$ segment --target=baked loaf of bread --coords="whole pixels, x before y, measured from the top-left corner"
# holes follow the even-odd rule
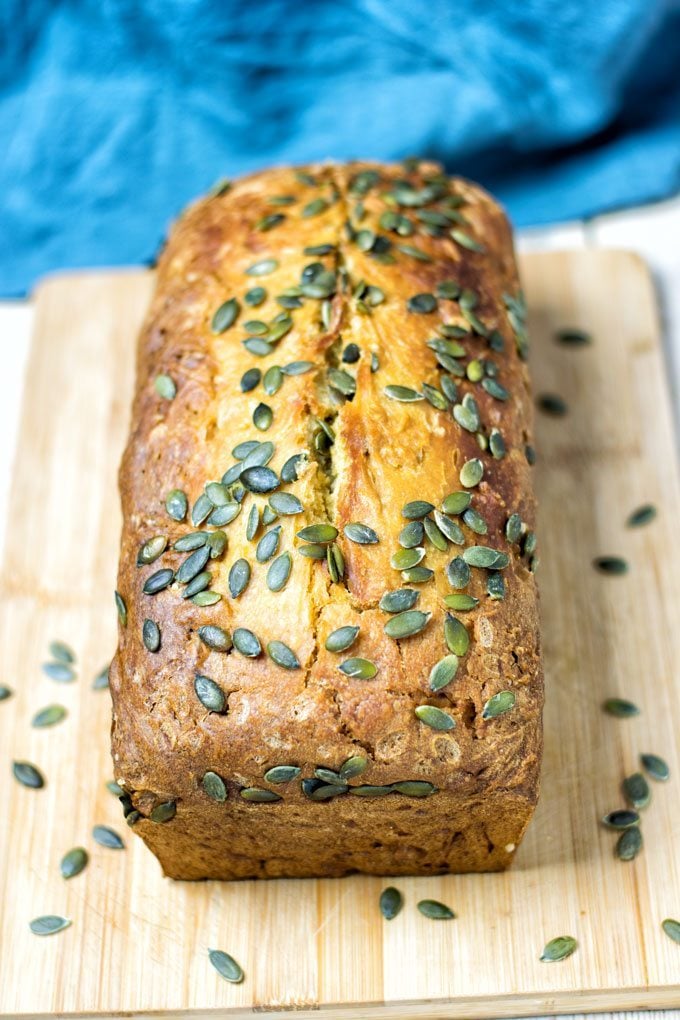
[[[141,335],[131,433],[120,474],[124,521],[117,599],[121,639],[111,671],[114,764],[127,821],[157,855],[167,876],[183,879],[491,871],[509,865],[536,803],[542,742],[542,684],[535,580],[530,397],[523,309],[508,222],[498,205],[480,188],[429,163],[410,161],[402,165],[328,164],[258,173],[218,190],[189,209],[174,228],[158,266],[156,291]]]

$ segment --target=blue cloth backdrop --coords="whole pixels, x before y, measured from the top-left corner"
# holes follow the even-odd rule
[[[355,157],[398,158],[417,153],[441,159],[448,169],[481,181],[504,201],[518,226],[579,217],[622,205],[661,198],[680,187],[680,4],[673,0],[271,0],[0,0],[0,294],[24,293],[41,274],[60,268],[135,263],[151,256],[168,225],[184,204],[221,176],[237,174],[272,163]]]

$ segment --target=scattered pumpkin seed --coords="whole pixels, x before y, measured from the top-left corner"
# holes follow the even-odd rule
[[[175,580],[180,583],[187,584],[203,571],[210,557],[211,551],[207,544],[191,553],[182,563],[175,574]]]
[[[640,818],[638,812],[630,809],[620,809],[607,813],[602,819],[602,823],[605,827],[615,829],[625,829],[639,824]]]
[[[502,573],[498,571],[489,571],[487,578],[487,583],[486,587],[488,595],[495,600],[502,600],[505,596],[505,582]]]
[[[431,613],[414,609],[405,611],[391,617],[384,625],[384,630],[387,635],[394,639],[403,639],[420,633],[426,626],[431,616]]]
[[[125,844],[122,839],[115,830],[105,825],[95,825],[92,831],[92,835],[96,843],[106,848],[113,849],[123,849]]]
[[[477,607],[480,600],[466,593],[447,594],[444,598],[444,603],[449,608],[461,612],[469,611]]]
[[[602,708],[606,713],[619,718],[626,718],[638,715],[640,714],[640,710],[637,705],[625,699],[617,698],[610,698],[603,703]]]
[[[204,675],[196,674],[194,680],[194,687],[196,695],[203,706],[209,711],[219,713],[223,713],[227,707],[227,700],[225,694],[216,682],[210,678]]]
[[[516,513],[512,513],[508,518],[505,528],[505,534],[508,541],[512,544],[516,544],[520,539],[522,531],[522,521],[520,515]]]
[[[137,559],[137,566],[147,565],[152,563],[161,556],[167,546],[167,537],[158,535],[152,538],[143,543],[138,552]],[[71,660],[59,660],[62,661],[73,661]]]
[[[301,769],[296,766],[274,766],[265,772],[264,777],[265,781],[276,785],[286,783],[295,779],[300,775]]]
[[[645,753],[640,755],[640,760],[642,765],[652,779],[659,781],[667,781],[670,776],[670,770],[668,764],[660,757],[654,754]]]
[[[58,682],[73,682],[76,678],[75,673],[71,666],[60,662],[47,662],[42,665],[42,670],[49,678]]]
[[[94,678],[91,686],[93,690],[98,690],[107,689],[109,686],[109,667],[107,664]]]
[[[379,608],[386,612],[393,613],[400,613],[404,611],[412,609],[420,596],[419,592],[413,589],[407,588],[403,588],[386,592],[382,597],[379,604]]]
[[[565,328],[556,331],[555,338],[558,342],[567,346],[583,346],[592,343],[592,338],[590,334],[584,330],[573,328]]]
[[[255,229],[262,232],[267,232],[282,223],[286,217],[284,213],[271,213],[261,218],[255,225]]]
[[[362,755],[354,755],[347,759],[341,766],[339,770],[339,778],[343,783],[363,773],[368,768],[368,759]]]
[[[49,645],[49,651],[54,659],[62,663],[71,664],[75,663],[75,654],[71,648],[65,642],[58,640],[52,640]]]
[[[198,636],[204,644],[213,650],[223,652],[228,651],[232,645],[230,634],[222,628],[215,625],[207,625],[198,628]]]
[[[402,580],[407,583],[425,583],[431,580],[434,575],[434,571],[429,568],[421,566],[415,566],[401,571]]]
[[[338,667],[345,675],[351,678],[363,680],[368,680],[374,678],[377,672],[377,667],[372,661],[362,658],[355,657],[344,660]]]
[[[459,659],[457,655],[452,653],[444,657],[435,664],[432,669],[429,676],[429,686],[431,691],[437,692],[449,684],[455,677],[458,669]]]
[[[666,935],[673,941],[680,944],[680,921],[668,918],[662,922],[662,928]]]
[[[37,767],[28,762],[22,761],[14,761],[12,766],[13,774],[17,781],[27,788],[38,789],[44,787],[45,783],[44,777]]]
[[[207,518],[213,509],[213,505],[205,493],[202,493],[198,498],[194,504],[191,511],[191,522],[194,527],[199,527]]]
[[[158,395],[162,398],[169,401],[173,400],[176,395],[176,385],[171,377],[166,374],[158,374],[154,380],[154,387]]]
[[[165,507],[167,512],[172,519],[182,522],[185,518],[188,510],[188,501],[185,493],[178,489],[171,489],[166,498]]]
[[[76,847],[65,853],[60,862],[60,870],[61,874],[64,879],[69,879],[76,876],[82,872],[88,863],[88,855],[86,850],[81,847]]]
[[[470,546],[465,549],[463,553],[463,559],[469,566],[480,568],[503,569],[508,566],[509,560],[508,555],[492,548],[484,546]]]
[[[411,388],[399,385],[387,385],[384,390],[387,397],[400,402],[416,402],[424,399],[424,395]]]
[[[393,791],[391,786],[382,786],[367,784],[349,788],[349,795],[372,798],[377,797],[382,797],[391,794]]]
[[[643,842],[642,835],[639,826],[634,826],[623,831],[616,842],[614,854],[617,858],[624,861],[631,861],[636,857],[642,848]]]
[[[182,596],[185,599],[191,598],[192,600],[199,595],[203,594],[210,584],[212,579],[212,575],[210,571],[202,571],[187,584]]]
[[[240,558],[234,563],[230,569],[228,577],[228,583],[230,594],[232,598],[238,598],[245,590],[249,582],[251,574],[251,567],[247,560]]]
[[[176,814],[176,801],[169,801],[155,805],[149,816],[150,820],[155,823],[160,824],[168,822],[174,818]]]
[[[416,707],[415,712],[416,717],[422,722],[433,729],[440,731],[449,731],[455,728],[456,723],[452,716],[443,710],[428,704],[424,704]]]
[[[390,559],[390,564],[394,569],[403,571],[416,566],[421,562],[425,555],[425,550],[423,546],[409,548],[403,548],[394,553]]]
[[[463,512],[463,521],[466,526],[476,534],[484,535],[487,534],[488,528],[487,523],[475,508],[471,507]]]
[[[205,793],[213,800],[220,803],[226,801],[228,795],[226,786],[223,779],[216,773],[212,771],[208,771],[204,775],[201,782],[202,787]]]
[[[478,458],[474,458],[464,463],[459,474],[461,484],[469,488],[475,487],[482,479],[484,472],[482,461]]]
[[[264,534],[257,544],[256,551],[256,557],[257,561],[263,563],[268,561],[275,553],[278,547],[281,533],[281,526],[277,525]]]
[[[269,406],[261,402],[256,407],[252,415],[253,424],[261,431],[267,431],[271,426],[273,419],[273,411]]]
[[[171,569],[165,568],[150,575],[145,581],[142,589],[145,594],[150,595],[155,595],[167,588],[173,582],[175,575]]]
[[[360,630],[359,626],[346,625],[331,632],[326,639],[325,646],[326,650],[334,653],[338,653],[347,650],[355,642]]]
[[[338,535],[338,531],[333,525],[320,523],[312,525],[306,527],[297,532],[297,537],[306,542],[320,544],[326,544],[334,541]]]
[[[265,258],[249,266],[245,271],[246,275],[259,277],[260,276],[268,275],[273,272],[278,268],[279,264],[277,260],[273,258]]]
[[[541,962],[557,962],[563,960],[572,955],[576,949],[578,944],[575,938],[568,936],[560,936],[552,939],[545,946],[539,958]]]
[[[267,577],[267,585],[270,590],[274,592],[281,591],[285,586],[290,576],[293,561],[290,552],[286,551],[275,559],[268,568]]]
[[[421,500],[416,500],[406,503],[402,508],[402,516],[408,520],[419,519],[424,517],[435,509],[432,503]]]
[[[120,593],[116,590],[114,593],[114,597],[119,620],[122,627],[125,627],[127,623],[127,607],[124,599]],[[57,679],[56,675],[51,678]]]
[[[352,522],[345,525],[343,530],[346,537],[351,541],[355,543],[365,545],[378,543],[379,539],[377,533],[369,526],[362,522]]]
[[[649,804],[651,797],[651,792],[648,783],[642,773],[636,772],[625,778],[622,784],[622,788],[624,797],[630,806],[637,810],[643,809]]]
[[[463,623],[451,615],[447,613],[444,623],[444,633],[445,641],[450,652],[459,657],[463,657],[468,650],[470,641],[469,635],[467,630]]]
[[[554,417],[562,417],[566,415],[568,411],[568,407],[565,401],[559,396],[555,394],[550,394],[546,393],[538,396],[536,402],[538,408],[545,413]]]
[[[417,907],[420,913],[428,919],[441,920],[453,919],[456,915],[448,906],[438,901],[430,899],[424,899],[417,902]]]
[[[0,685],[0,701],[8,699],[13,693],[11,689],[5,685]]]
[[[410,780],[408,781],[400,781],[392,784],[392,790],[405,796],[421,798],[429,796],[438,791],[437,788],[429,782],[416,780]]]
[[[267,652],[269,656],[276,664],[285,669],[292,670],[300,668],[300,663],[296,655],[287,645],[282,642],[274,639],[267,644]]]
[[[236,628],[233,633],[233,642],[234,648],[246,657],[256,657],[260,655],[262,651],[261,643],[255,634],[251,631],[245,628]]]
[[[43,915],[30,921],[29,925],[31,932],[37,935],[42,936],[50,935],[61,931],[69,927],[73,922],[69,919],[56,915]]]
[[[458,589],[463,589],[469,584],[471,576],[470,568],[465,560],[460,556],[454,558],[448,565],[446,569],[447,578],[452,587]]]
[[[220,334],[224,332],[233,325],[237,318],[240,311],[240,304],[236,298],[231,298],[221,304],[215,312],[211,322],[211,328],[213,333]]]
[[[442,503],[442,509],[445,513],[455,516],[462,514],[470,505],[473,496],[468,492],[464,491],[457,491],[446,496]]]
[[[602,573],[614,576],[626,574],[628,570],[628,563],[622,558],[614,556],[602,556],[593,559],[593,565]]]
[[[425,536],[425,529],[422,521],[418,520],[412,520],[400,532],[398,538],[399,544],[405,548],[413,548],[422,544]]]
[[[40,728],[48,727],[58,723],[66,717],[67,711],[62,705],[51,705],[39,711],[33,716],[31,724],[33,727]]]
[[[273,802],[281,800],[281,796],[272,791],[263,788],[253,787],[248,787],[240,790],[240,794],[241,798],[250,802],[262,803]]]
[[[403,906],[403,897],[399,890],[394,887],[387,887],[381,893],[379,900],[379,906],[382,916],[387,920],[391,920],[395,918],[401,910]]]
[[[496,718],[511,710],[515,706],[516,698],[514,693],[506,690],[497,693],[487,700],[483,708],[482,714],[482,718],[486,720]]]
[[[630,527],[636,527],[645,525],[654,520],[657,514],[656,507],[650,504],[646,504],[641,506],[632,512],[627,519],[626,524]]]
[[[212,965],[223,978],[231,983],[239,983],[243,981],[244,977],[244,973],[241,967],[235,959],[229,954],[223,951],[210,949],[209,952],[209,958]]]
[[[303,512],[304,508],[302,503],[296,496],[291,493],[285,492],[275,492],[269,498],[269,505],[276,514],[285,515],[295,515]]]

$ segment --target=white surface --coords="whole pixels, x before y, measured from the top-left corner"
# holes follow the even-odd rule
[[[538,229],[521,231],[517,237],[520,251],[534,251],[601,247],[627,249],[638,253],[651,268],[656,284],[676,422],[676,435],[680,433],[680,326],[680,246],[676,240],[680,235],[680,195],[669,201],[579,222]],[[34,311],[30,302],[0,302],[0,348],[3,363],[2,396],[0,403],[0,535],[5,536],[7,502],[18,429],[21,401],[25,385],[31,385],[25,374]],[[663,1012],[597,1014],[604,1020],[680,1020],[680,1009]],[[588,1020],[580,1014],[575,1020]]]

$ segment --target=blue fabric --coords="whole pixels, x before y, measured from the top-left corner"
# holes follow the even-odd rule
[[[0,0],[0,293],[22,294],[40,275],[58,268],[137,263],[151,256],[168,225],[184,204],[224,175],[234,175],[272,163],[348,157],[398,158],[417,153],[441,159],[448,169],[481,181],[504,201],[518,226],[591,215],[609,208],[661,198],[680,187],[680,6],[671,0],[427,0],[93,0]]]

